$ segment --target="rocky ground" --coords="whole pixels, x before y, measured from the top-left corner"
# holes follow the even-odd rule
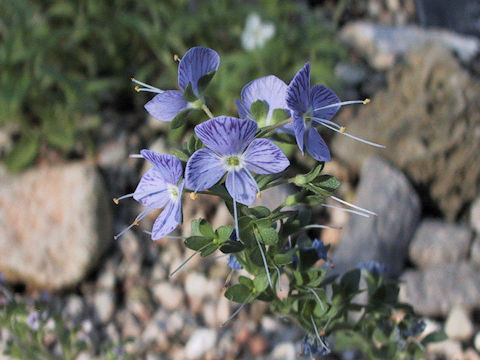
[[[318,235],[334,247],[333,260],[339,270],[355,266],[361,261],[376,260],[388,264],[389,274],[402,279],[401,297],[427,318],[427,331],[443,327],[450,339],[427,349],[430,358],[480,360],[480,161],[480,119],[478,63],[480,47],[478,38],[448,30],[425,29],[418,26],[415,4],[429,1],[355,1],[340,18],[339,38],[350,48],[350,59],[337,65],[336,72],[345,84],[344,99],[370,97],[373,103],[358,110],[346,107],[337,119],[352,134],[387,145],[387,150],[377,151],[339,135],[330,139],[335,160],[325,170],[342,179],[341,197],[378,213],[376,218],[364,219],[333,210],[329,215],[329,224],[342,227],[342,231],[326,230]],[[259,302],[241,311],[234,321],[222,326],[237,308],[223,297],[224,284],[229,272],[225,258],[215,254],[205,259],[196,257],[179,273],[170,279],[168,275],[190,255],[180,240],[166,239],[153,244],[141,230],[150,230],[154,217],[148,217],[139,228],[114,241],[111,236],[126,227],[140,210],[132,199],[115,206],[109,199],[132,191],[145,167],[142,160],[127,157],[145,147],[166,153],[165,128],[153,119],[145,119],[139,123],[131,117],[110,118],[98,134],[99,150],[94,160],[34,168],[21,175],[0,174],[0,271],[9,284],[26,284],[14,287],[19,298],[32,298],[49,294],[48,299],[63,312],[68,323],[82,328],[91,345],[78,359],[98,359],[99,345],[104,342],[133,339],[121,347],[137,359],[296,359],[302,334],[295,326],[273,315]],[[200,217],[210,219],[215,227],[232,221],[226,209],[214,199],[200,196],[196,201],[185,199],[184,211],[185,223]],[[272,206],[282,194],[263,194],[261,201]],[[358,353],[343,353],[342,358],[358,359]],[[345,15],[358,20],[341,23]],[[190,230],[186,227],[177,234],[187,236]],[[8,336],[3,329],[0,348]]]

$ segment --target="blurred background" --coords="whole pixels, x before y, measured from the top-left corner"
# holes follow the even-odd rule
[[[311,233],[334,247],[333,261],[340,270],[356,266],[361,261],[375,260],[388,264],[391,276],[402,278],[401,298],[413,304],[419,313],[427,318],[427,332],[443,327],[450,339],[427,349],[430,359],[480,359],[480,39],[480,0],[313,0],[309,1],[171,0],[4,0],[0,1],[0,267],[0,353],[0,359],[296,359],[302,332],[293,324],[270,313],[261,301],[244,310],[226,327],[219,326],[236,310],[221,294],[229,270],[223,257],[196,258],[172,280],[167,275],[190,255],[180,240],[164,239],[153,244],[142,230],[149,230],[155,217],[148,217],[140,227],[113,242],[113,235],[128,225],[141,210],[133,200],[114,205],[111,199],[133,191],[147,164],[127,156],[145,148],[166,153],[181,146],[184,137],[201,118],[192,118],[190,124],[171,132],[166,124],[149,117],[142,106],[153,96],[135,92],[131,77],[163,89],[177,89],[177,64],[174,54],[181,56],[192,46],[208,46],[221,55],[221,65],[209,89],[208,104],[215,114],[237,115],[234,100],[247,82],[272,73],[288,83],[307,60],[312,62],[312,84],[324,84],[335,90],[343,100],[372,98],[371,105],[343,108],[335,119],[352,134],[388,146],[382,152],[328,131],[322,133],[332,149],[333,159],[324,170],[343,181],[338,196],[380,214],[374,219],[350,217],[341,211],[317,211],[315,221],[343,228]],[[232,222],[227,209],[215,199],[200,196],[196,201],[184,200],[184,227],[176,233],[188,237],[190,219],[204,217],[217,226]],[[362,353],[342,346],[342,339],[332,339],[336,350],[331,359],[362,359]],[[272,207],[293,190],[287,187],[265,193],[259,203]],[[312,166],[311,159],[292,153],[299,172]]]

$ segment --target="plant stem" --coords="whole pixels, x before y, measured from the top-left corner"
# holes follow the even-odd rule
[[[208,105],[204,104],[202,106],[202,110],[204,110],[204,111],[210,119],[215,117],[214,116],[213,114],[207,106]]]

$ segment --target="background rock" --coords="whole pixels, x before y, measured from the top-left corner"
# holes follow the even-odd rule
[[[461,68],[458,62],[449,51],[442,47],[434,46],[409,53],[405,64],[394,69],[388,75],[388,88],[374,96],[371,105],[361,107],[357,117],[346,113],[353,121],[346,123],[347,131],[357,136],[369,139],[374,138],[376,142],[386,145],[386,149],[379,150],[352,140],[339,134],[334,138],[333,145],[334,156],[338,156],[354,169],[359,169],[364,159],[373,153],[379,153],[387,157],[394,165],[402,170],[422,191],[422,195],[433,210],[441,210],[451,221],[480,193],[480,163],[477,158],[480,153],[480,103],[477,98],[480,91],[480,81]]]
[[[471,260],[474,265],[480,268],[480,236],[477,236],[473,242],[470,252]]]
[[[472,265],[467,263],[462,263],[458,264],[447,264],[435,266],[421,271],[408,271],[402,275],[402,279],[400,294],[400,301],[407,302],[411,304],[420,315],[432,316],[447,315],[455,305],[459,305],[469,311],[480,306],[480,277],[478,273]]]
[[[471,207],[470,218],[470,223],[473,229],[479,234],[480,234],[480,198],[479,196],[473,203]]]
[[[439,44],[447,49],[455,52],[463,61],[467,62],[474,58],[480,50],[480,41],[474,37],[460,35],[455,33],[443,30],[426,30],[416,26],[411,25],[403,26],[390,26],[378,25],[371,23],[360,21],[350,23],[344,27],[340,34],[340,39],[344,41],[356,51],[366,57],[370,65],[377,70],[386,70],[392,68],[398,58],[411,50],[424,47],[429,43],[434,42]]]
[[[456,263],[467,258],[470,248],[470,243],[473,235],[470,229],[464,226],[445,223],[441,221],[430,219],[426,219],[421,222],[415,234],[409,249],[410,259],[418,266],[424,268],[440,264]]]
[[[0,242],[0,270],[8,281],[26,283],[28,287],[50,290],[71,286],[80,281],[95,263],[112,238],[112,216],[101,178],[93,166],[86,163],[75,163],[68,165],[36,168],[19,175],[3,176],[0,180]]]
[[[474,330],[473,324],[470,319],[470,314],[466,310],[459,306],[455,306],[451,311],[447,318],[445,325],[445,332],[450,339],[456,340],[465,341],[470,339],[473,334]]]
[[[395,275],[399,275],[403,268],[408,249],[408,245],[416,228],[420,215],[420,208],[419,199],[404,175],[380,158],[372,157],[367,160],[362,169],[355,205],[376,212],[378,216],[367,218],[359,216],[351,216],[347,226],[341,238],[339,246],[333,256],[333,261],[338,272],[349,268],[357,266],[359,262],[374,260],[387,264],[389,273]]]

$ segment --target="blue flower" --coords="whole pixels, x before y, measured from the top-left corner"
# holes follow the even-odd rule
[[[356,100],[352,101],[341,102],[337,95],[330,89],[322,85],[315,85],[310,89],[310,64],[308,61],[303,68],[299,70],[287,88],[286,102],[293,113],[293,126],[298,146],[303,155],[305,147],[309,154],[315,159],[319,161],[330,161],[331,157],[328,147],[318,132],[314,125],[321,125],[329,129],[370,145],[378,147],[385,147],[380,145],[358,138],[345,132],[345,128],[331,121],[341,106],[351,104],[367,104],[369,100],[360,101]]]
[[[145,109],[155,118],[161,121],[170,122],[181,112],[190,108],[194,108],[195,104],[191,103],[184,99],[184,92],[190,83],[194,94],[198,98],[202,97],[199,91],[199,80],[205,75],[218,69],[220,62],[220,57],[214,50],[203,47],[193,47],[187,51],[181,60],[178,69],[178,84],[182,91],[178,90],[170,90],[164,91],[139,81],[132,78],[133,81],[143,87],[136,87],[136,91],[143,91],[157,93],[157,95],[145,105]]]
[[[310,246],[300,248],[300,252],[305,252],[314,250],[318,256],[317,260],[324,260],[328,266],[329,263],[328,256],[328,250],[330,249],[330,245],[325,245],[322,240],[314,239],[314,240]],[[296,254],[292,254],[293,262],[293,267],[297,267],[298,262],[298,258]]]
[[[379,263],[375,261],[366,261],[368,262],[363,262],[358,265],[360,269],[365,269],[375,276],[384,275],[387,270],[387,266],[384,264]]]
[[[182,221],[181,202],[181,196],[183,191],[184,183],[181,179],[183,172],[182,164],[179,159],[171,155],[162,155],[149,150],[142,150],[140,155],[154,165],[142,177],[134,193],[128,194],[114,200],[115,204],[121,200],[128,197],[132,197],[147,208],[142,211],[131,225],[114,237],[118,238],[135,225],[154,209],[164,209],[154,223],[151,235],[152,240],[157,240],[171,233],[178,225]]]
[[[304,356],[310,356],[312,357],[328,355],[331,351],[326,340],[324,336],[317,337],[310,334],[306,334],[302,341],[302,347],[301,354]]]
[[[226,188],[234,200],[248,206],[254,202],[259,191],[257,184],[251,173],[264,174],[272,174],[281,172],[289,166],[289,161],[277,145],[266,139],[254,139],[257,128],[255,121],[225,116],[220,116],[209,120],[195,127],[195,133],[206,147],[196,151],[187,162],[185,175],[187,187],[192,190],[199,191],[208,189],[214,185],[227,173]]]
[[[423,333],[426,327],[426,324],[424,320],[418,319],[413,319],[410,323],[408,328],[407,329],[401,330],[401,334],[404,338],[413,337]]]
[[[241,264],[233,254],[230,254],[228,258],[228,266],[233,270],[240,270],[244,267]]]
[[[27,318],[27,324],[30,329],[34,331],[35,331],[39,330],[40,326],[40,314],[39,312],[34,310],[30,312]]]

